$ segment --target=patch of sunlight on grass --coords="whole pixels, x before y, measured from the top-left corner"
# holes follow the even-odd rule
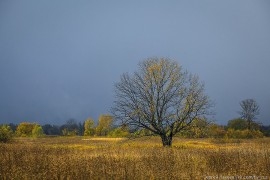
[[[54,144],[52,145],[47,145],[47,147],[58,149],[73,149],[84,150],[91,149],[95,149],[98,147],[93,145],[88,145],[74,144],[70,145],[60,144]]]
[[[136,147],[140,148],[138,147],[145,148],[151,148],[158,147],[162,147],[162,144],[147,143],[132,142],[129,142],[125,143],[121,146],[124,147]]]
[[[188,148],[192,148],[207,149],[213,149],[220,148],[220,146],[214,144],[206,141],[195,141],[191,140],[193,141],[180,142],[176,142],[173,146],[173,147]]]
[[[255,176],[262,176],[269,177],[270,167],[270,138],[260,139],[235,140],[219,139],[215,140],[209,139],[192,139],[174,138],[173,144],[173,148],[166,148],[162,147],[161,139],[157,137],[132,139],[118,138],[82,137],[56,137],[52,138],[40,138],[34,139],[30,138],[16,139],[13,142],[5,144],[0,142],[0,179],[90,179],[130,179],[203,179],[206,174],[215,177],[219,175],[228,176],[250,175]]]
[[[126,139],[127,138],[114,138],[100,137],[94,137],[92,138],[83,139],[81,140],[88,141],[122,141]]]

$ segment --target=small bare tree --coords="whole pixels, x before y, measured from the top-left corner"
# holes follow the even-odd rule
[[[112,111],[116,119],[121,120],[121,124],[125,124],[135,128],[144,128],[150,130],[151,132],[160,136],[163,144],[163,146],[172,146],[172,137],[191,124],[193,120],[205,117],[209,112],[210,102],[209,97],[204,94],[204,85],[200,82],[198,77],[190,74],[184,70],[175,62],[165,58],[149,58],[139,64],[139,71],[134,73],[131,77],[128,73],[122,74],[120,82],[115,84],[116,99]]]
[[[251,125],[252,127],[253,122],[256,118],[257,115],[259,115],[259,106],[255,100],[253,99],[247,99],[240,102],[241,109],[242,108],[240,112],[238,113],[242,116],[240,117],[244,119],[247,121],[248,125],[248,129],[251,130]]]

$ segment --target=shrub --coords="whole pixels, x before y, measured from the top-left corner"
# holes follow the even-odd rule
[[[246,129],[244,130],[240,130],[228,129],[226,135],[228,138],[243,139],[259,138],[262,138],[263,137],[263,133],[258,130],[250,130]]]
[[[11,130],[10,126],[6,125],[1,125],[0,128],[0,142],[4,142],[5,143],[11,140],[13,135],[13,131]]]
[[[32,137],[37,137],[35,138],[40,137],[44,136],[43,130],[41,126],[37,124],[36,124],[32,130]]]
[[[208,134],[209,132],[209,137],[218,138],[223,138],[225,136],[226,132],[224,128],[224,127],[214,124],[213,124],[209,126],[209,130]]]
[[[238,118],[238,119],[229,120],[228,123],[227,127],[230,129],[239,130],[243,130],[248,128],[248,124],[246,120]]]
[[[35,123],[25,122],[23,122],[19,124],[16,130],[16,135],[17,135],[21,137],[40,137],[44,135],[43,129],[42,128],[39,124]]]
[[[140,129],[134,132],[132,135],[136,137],[136,136],[141,137],[146,136],[150,136],[154,135],[152,132],[147,129],[143,128],[144,129]]]
[[[28,122],[23,122],[19,124],[16,130],[16,134],[19,136],[24,137],[28,137],[32,136],[32,131],[34,127],[36,124]]]
[[[62,131],[62,135],[65,136],[76,136],[77,134],[77,129],[73,130],[69,130],[66,128],[65,127]]]
[[[126,137],[130,134],[129,133],[127,130],[120,127],[118,128],[116,128],[110,132],[109,133],[109,137],[115,137],[113,138],[120,137]]]
[[[209,123],[206,119],[195,119],[191,124],[190,126],[184,129],[177,134],[177,136],[187,138],[205,138],[210,136],[209,131],[210,131],[209,128],[210,128]]]
[[[95,126],[94,128],[95,124],[95,123],[93,119],[89,118],[84,122],[84,136],[91,136],[95,135]]]
[[[65,124],[60,127],[60,130],[63,136],[74,136],[78,135],[79,129],[79,127],[75,119],[69,119]]]
[[[269,137],[270,137],[270,125],[268,126],[264,126],[263,124],[260,128],[261,133],[262,132],[264,136]]]

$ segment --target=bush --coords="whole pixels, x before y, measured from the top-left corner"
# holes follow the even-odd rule
[[[43,129],[42,128],[39,124],[35,123],[25,122],[20,123],[17,127],[16,131],[16,135],[20,137],[40,137],[44,135]]]
[[[130,134],[129,133],[127,130],[120,127],[118,128],[116,128],[110,132],[109,131],[109,135],[107,136],[111,137],[115,137],[113,138],[120,137],[126,137]]]
[[[138,130],[133,133],[132,135],[136,137],[136,136],[141,137],[146,136],[150,136],[154,135],[150,130],[146,129],[143,128],[143,129]]]
[[[224,127],[214,124],[213,124],[209,126],[209,130],[208,135],[209,133],[209,137],[216,138],[224,138],[224,137],[226,133],[225,129],[224,128]]]
[[[228,123],[227,128],[228,126],[228,129],[240,130],[244,130],[248,128],[248,122],[246,120],[238,118],[238,119],[229,120]]]
[[[261,133],[262,132],[264,136],[269,137],[270,137],[270,125],[268,126],[264,126],[263,124],[260,128]]]
[[[249,130],[247,129],[243,130],[239,130],[229,129],[228,130],[226,134],[226,135],[228,138],[241,139],[246,139],[257,138],[261,138],[263,137],[263,133],[261,131],[257,130]]]
[[[95,135],[95,126],[94,128],[95,124],[95,123],[93,119],[89,118],[84,122],[84,136],[91,136]]]
[[[31,137],[32,135],[32,131],[36,124],[28,122],[23,122],[21,123],[17,126],[16,133],[18,136],[23,137]]]
[[[65,136],[76,136],[77,134],[77,129],[73,130],[69,130],[66,128],[65,127],[62,131],[62,135]]]
[[[11,130],[10,126],[6,125],[1,125],[0,128],[0,142],[4,142],[5,143],[11,140],[13,135],[13,131]]]
[[[205,119],[194,119],[190,126],[184,129],[177,134],[179,137],[190,138],[204,138],[209,137],[209,127],[210,129],[209,122]]]
[[[41,126],[36,124],[32,130],[32,137],[37,137],[35,138],[40,137],[44,136],[43,130]]]

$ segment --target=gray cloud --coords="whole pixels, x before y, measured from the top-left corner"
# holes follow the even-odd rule
[[[238,116],[239,102],[246,98],[255,98],[261,107],[260,121],[269,124],[270,90],[269,76],[270,58],[270,3],[266,0],[259,1],[245,0],[235,1],[231,0],[227,1],[129,1],[97,1],[37,1],[33,0],[21,1],[12,1],[2,0],[0,6],[0,123],[28,121],[37,121],[41,123],[52,123],[59,124],[64,122],[69,118],[74,118],[81,121],[90,116],[96,119],[100,113],[108,113],[113,100],[113,83],[119,80],[120,73],[135,71],[139,61],[152,56],[165,56],[176,60],[186,69],[199,75],[206,85],[207,94],[217,103],[215,109],[217,122],[225,124],[228,120]]]

